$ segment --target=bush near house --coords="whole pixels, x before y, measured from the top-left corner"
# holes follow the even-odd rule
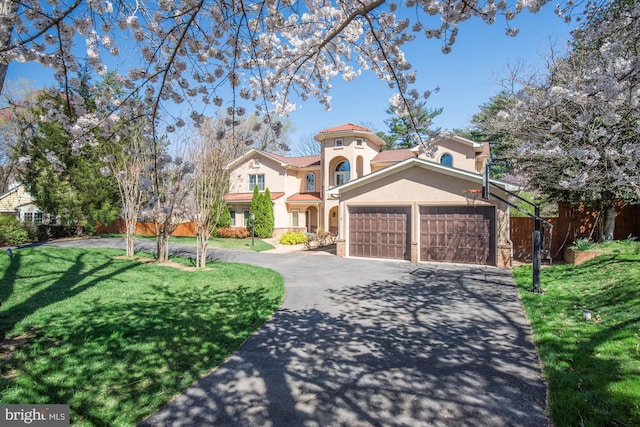
[[[0,246],[14,246],[35,241],[37,240],[37,228],[33,224],[23,223],[17,220],[15,217],[7,215],[2,215],[0,218]]]
[[[231,217],[230,212],[227,205],[225,204],[224,204],[221,211],[220,216],[218,220],[215,228],[218,229],[223,228],[227,228],[231,226]]]
[[[282,234],[279,240],[280,244],[287,245],[293,245],[305,243],[309,240],[304,233],[300,232],[293,232],[289,231]]]
[[[215,231],[215,237],[224,238],[230,238],[241,239],[246,238],[252,236],[249,230],[245,228],[233,228],[227,227],[225,228],[220,228]]]

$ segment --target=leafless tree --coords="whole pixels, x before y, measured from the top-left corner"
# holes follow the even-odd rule
[[[232,132],[224,132],[230,130],[224,125],[224,120],[216,119],[208,119],[200,128],[200,135],[190,145],[190,160],[194,166],[193,182],[194,200],[194,210],[193,214],[196,230],[196,267],[205,267],[208,243],[214,229],[217,225],[225,205],[224,196],[228,190],[228,172],[225,168],[227,164],[240,155],[246,148],[245,141],[234,137]]]
[[[169,251],[169,238],[179,224],[186,221],[189,217],[189,212],[193,209],[190,205],[193,198],[193,187],[192,183],[193,165],[181,155],[185,147],[185,141],[174,144],[174,151],[171,155],[167,152],[153,157],[154,161],[149,164],[148,172],[151,177],[152,194],[150,198],[145,211],[152,219],[155,225],[157,244],[157,259],[160,263],[168,261]]]
[[[141,126],[129,134],[128,138],[121,145],[115,146],[118,150],[106,159],[118,185],[122,207],[122,218],[125,223],[125,242],[126,256],[132,257],[134,252],[137,220],[143,205],[148,198],[153,185],[146,173],[149,169],[151,158],[151,148],[149,139]]]

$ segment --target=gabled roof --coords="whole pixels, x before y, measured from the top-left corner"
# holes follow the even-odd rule
[[[486,150],[488,150],[488,143],[482,143],[476,142],[466,138],[456,135],[450,136],[445,136],[437,138],[432,141],[432,144],[438,145],[438,141],[447,140],[447,139],[456,141],[472,147],[473,147],[476,153],[482,153]]]
[[[371,161],[373,163],[398,162],[411,158],[416,157],[416,151],[412,149],[398,149],[394,150],[388,150],[382,151],[375,156]]]
[[[293,166],[303,168],[313,166],[319,166],[321,157],[319,155],[315,156],[286,157],[278,155],[272,153],[268,153],[272,158],[280,160],[283,163]]]
[[[253,197],[253,193],[231,193],[224,196],[224,202],[246,202],[250,203]],[[284,196],[285,192],[274,192],[269,194],[272,201]]]
[[[338,196],[343,192],[355,189],[383,178],[413,167],[419,167],[431,171],[467,180],[481,186],[483,179],[482,174],[477,173],[442,165],[438,163],[414,157],[387,167],[349,182],[340,186],[328,190],[328,194],[334,196]],[[503,181],[491,179],[491,183],[499,187],[512,191],[521,191],[521,186]]]
[[[225,169],[230,169],[235,166],[256,156],[257,155],[271,159],[279,163],[284,168],[288,166],[301,168],[317,166],[319,167],[320,163],[320,156],[311,156],[287,157],[256,149],[251,149],[246,153],[228,164]]]
[[[385,142],[368,128],[351,123],[347,123],[340,125],[322,130],[314,137],[316,141],[323,142],[325,139],[332,138],[350,136],[360,136],[374,143],[379,147],[383,146]]]
[[[6,193],[0,195],[0,199],[2,199],[8,196],[14,192],[18,191],[23,185],[24,184],[17,184],[19,185],[15,186],[7,191]]]

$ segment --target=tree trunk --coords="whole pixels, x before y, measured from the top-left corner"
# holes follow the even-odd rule
[[[603,234],[603,240],[612,240],[614,235],[615,223],[615,205],[611,205],[604,208]]]
[[[168,236],[164,233],[164,229],[161,232],[157,234],[157,262],[162,263],[168,261]]]
[[[125,222],[126,230],[125,241],[126,257],[134,257],[135,238],[136,232],[136,227],[137,219],[126,219]]]
[[[196,268],[204,268],[206,265],[206,261],[208,244],[209,234],[206,228],[207,225],[196,222],[196,257],[195,262],[196,264]]]

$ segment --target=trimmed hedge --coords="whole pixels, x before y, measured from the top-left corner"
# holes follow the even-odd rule
[[[279,240],[280,244],[287,245],[293,245],[305,243],[309,240],[304,233],[300,232],[293,232],[289,231],[291,232],[286,232],[282,234]]]
[[[224,238],[233,238],[240,239],[250,237],[251,235],[250,231],[245,228],[233,228],[228,227],[224,228],[220,228],[215,231],[215,237]]]

